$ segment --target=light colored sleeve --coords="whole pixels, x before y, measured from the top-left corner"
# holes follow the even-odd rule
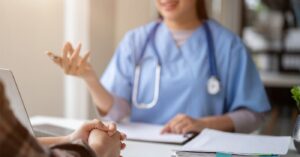
[[[242,133],[250,133],[254,131],[260,127],[263,123],[265,120],[265,113],[260,113],[254,112],[248,109],[240,109],[233,112],[228,113],[227,115],[230,117],[234,124],[235,130],[235,132]]]
[[[118,122],[122,121],[122,120],[130,115],[130,106],[128,102],[124,99],[120,97],[116,96],[114,96],[112,108],[111,109],[107,115],[103,117],[104,116],[101,116],[99,112],[97,112],[98,116],[102,119],[110,121]]]
[[[110,92],[111,94],[116,96],[119,98],[125,99],[130,105],[132,90],[132,82],[134,74],[135,64],[134,50],[135,48],[133,45],[132,37],[132,33],[127,33],[122,41],[121,41],[108,66],[104,72],[100,80],[100,81],[106,90]]]
[[[121,121],[124,118],[130,114],[131,102],[132,86],[133,74],[134,76],[135,58],[134,53],[135,47],[133,41],[133,33],[128,32],[120,43],[109,64],[102,76],[100,80],[101,83],[107,91],[108,91],[114,96],[114,100],[113,105],[107,116],[103,117],[106,120],[111,120],[117,122]],[[99,112],[97,116],[100,116]]]
[[[230,52],[226,59],[229,65],[226,72],[227,77],[226,82],[223,83],[226,94],[226,98],[225,100],[228,107],[227,113],[232,112],[244,108],[248,109],[257,113],[268,112],[271,108],[267,95],[265,91],[264,86],[259,76],[259,74],[253,61],[245,46],[240,39],[237,37],[232,41],[232,45],[230,49]]]

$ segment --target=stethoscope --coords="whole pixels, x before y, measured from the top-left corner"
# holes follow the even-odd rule
[[[161,23],[162,22],[157,22],[149,34],[144,45],[143,45],[140,57],[137,62],[135,68],[133,87],[132,102],[135,107],[142,109],[148,109],[152,108],[157,104],[160,90],[159,91],[160,86],[161,74],[161,59],[160,57],[156,46],[154,40],[156,32]],[[138,93],[140,78],[141,71],[141,67],[142,63],[141,62],[147,47],[148,43],[150,43],[151,44],[155,54],[157,58],[157,64],[155,70],[155,74],[154,93],[152,101],[149,103],[144,103],[138,102]],[[210,70],[210,76],[207,82],[207,90],[210,95],[215,95],[219,93],[221,89],[221,84],[218,75],[215,56],[215,50],[214,43],[213,41],[211,32],[207,22],[204,22],[203,26],[205,31],[206,38],[208,42],[208,55]]]

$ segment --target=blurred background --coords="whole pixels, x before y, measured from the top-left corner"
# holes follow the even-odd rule
[[[0,0],[0,67],[10,69],[14,72],[21,93],[30,116],[43,115],[84,119],[95,116],[93,104],[82,81],[72,77],[66,77],[61,70],[52,63],[45,54],[48,49],[61,54],[61,48],[66,40],[75,44],[82,42],[85,50],[91,50],[92,54],[91,62],[100,77],[115,49],[125,33],[131,29],[144,24],[157,18],[157,12],[154,5],[154,0],[25,0]],[[284,135],[290,135],[297,113],[295,102],[291,99],[290,88],[295,85],[300,85],[300,0],[206,0],[210,17],[218,21],[231,30],[241,36],[248,48],[259,70],[272,105],[272,110],[269,114],[266,122],[261,131],[265,134]]]

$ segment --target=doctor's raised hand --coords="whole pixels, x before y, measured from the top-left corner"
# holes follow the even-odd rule
[[[77,44],[79,45],[74,49],[70,42],[65,43],[65,44],[63,48],[63,52],[62,56],[55,55],[53,52],[48,51],[47,54],[52,60],[64,70],[65,74],[82,77],[84,77],[90,73],[92,69],[91,70],[91,66],[88,62],[89,56],[90,56],[90,52],[88,52],[82,57],[80,56],[81,44]]]
[[[98,78],[90,63],[88,61],[90,56],[90,52],[86,52],[84,56],[80,56],[80,53],[82,45],[80,43],[75,49],[70,42],[66,42],[62,50],[63,51],[61,56],[54,53],[50,51],[47,52],[47,54],[53,62],[57,64],[60,68],[61,67],[65,74],[74,76],[83,79],[86,83],[90,93],[91,93],[94,102],[97,106],[99,113],[103,116],[107,114],[111,107],[113,102],[113,98],[111,94],[105,90],[103,86],[99,83]]]

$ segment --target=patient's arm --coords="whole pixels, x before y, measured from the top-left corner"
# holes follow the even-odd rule
[[[62,136],[58,137],[39,137],[37,138],[38,142],[42,144],[43,145],[49,145],[47,146],[57,144],[68,143],[69,141],[67,138],[67,136]]]
[[[95,121],[88,122],[86,123],[81,127],[73,133],[67,136],[55,137],[47,137],[39,138],[39,142],[45,145],[57,145],[62,144],[59,147],[68,145],[68,143],[77,143],[79,141],[83,140],[87,145],[87,142],[89,146],[96,154],[96,156],[107,157],[119,157],[120,155],[120,150],[125,148],[125,144],[121,142],[126,138],[124,134],[121,133],[116,131],[116,127],[112,124],[108,124],[107,127],[108,131],[106,131],[102,127],[102,130],[99,129],[95,127],[99,124],[99,121],[93,120]]]
[[[25,157],[36,156],[46,156],[46,152],[30,134],[21,124],[16,118],[10,108],[9,105],[8,101],[5,95],[5,91],[3,85],[0,80],[0,147],[1,145],[0,152],[1,156],[21,156]]]
[[[110,136],[111,137],[120,136],[119,132],[116,135],[114,125],[107,125],[102,126],[100,122],[96,120],[85,123],[85,124],[73,133],[69,135],[64,137],[46,138],[41,138],[40,142],[45,144],[52,145],[51,147],[44,147],[37,142],[35,138],[31,136],[29,132],[22,125],[17,119],[14,115],[9,106],[9,104],[5,95],[4,88],[0,80],[0,143],[1,147],[0,152],[1,156],[11,156],[34,157],[46,157],[50,156],[55,157],[61,157],[65,156],[72,157],[79,157],[84,156],[89,157],[95,157],[95,151],[102,150],[105,154],[104,143],[112,143]],[[102,141],[101,146],[99,142],[92,142],[94,151],[91,148],[87,143],[91,130],[96,130],[103,134],[93,138],[91,137],[95,141]],[[108,141],[102,140],[101,136],[107,137]],[[108,131],[104,131],[103,127],[108,127]],[[119,143],[119,150],[124,145]],[[117,149],[116,153],[120,152]],[[99,128],[103,130],[101,132]],[[100,156],[102,154],[96,154]]]
[[[50,148],[46,148],[39,144],[36,140],[28,131],[17,119],[14,115],[9,106],[9,104],[5,95],[4,87],[0,80],[0,145],[1,147],[0,152],[0,156],[11,156],[34,157],[46,157],[50,156],[55,157],[61,157],[66,156],[73,157],[87,156],[94,157],[95,153],[91,149],[89,146],[81,142],[73,143],[68,144],[68,149],[63,146],[54,146]]]

